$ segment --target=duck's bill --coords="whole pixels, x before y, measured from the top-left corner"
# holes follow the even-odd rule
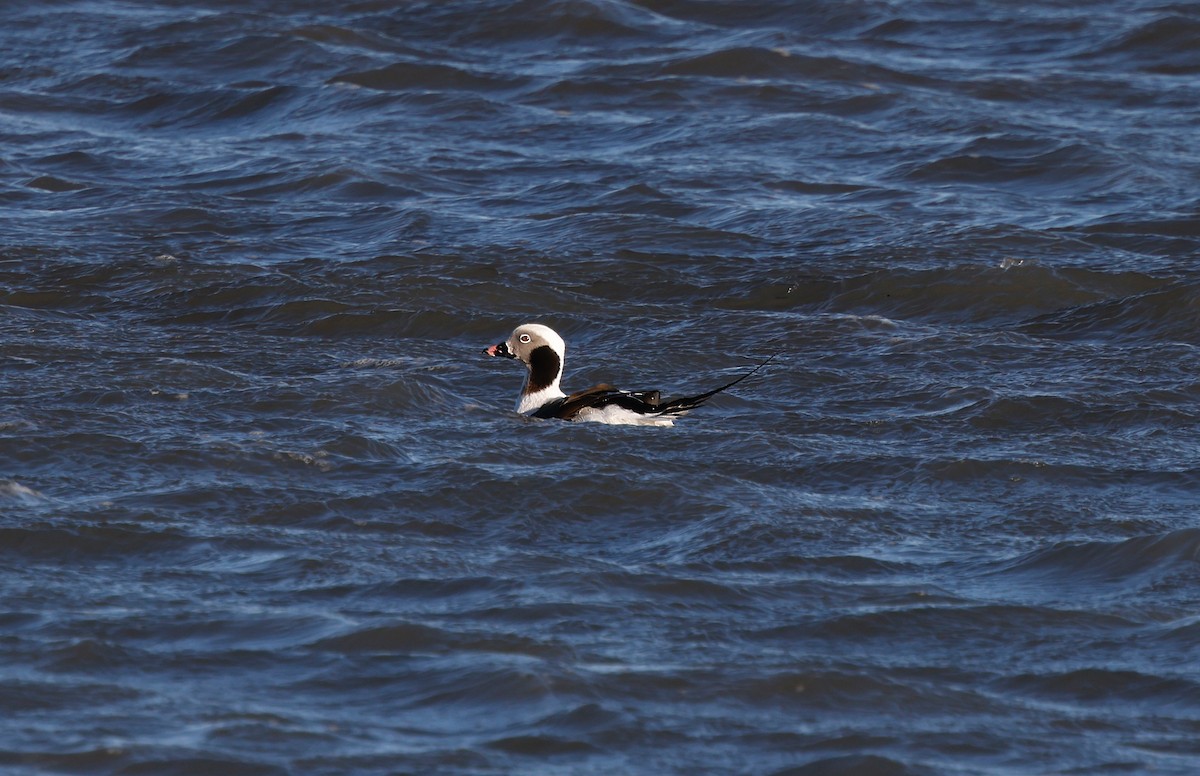
[[[508,348],[507,343],[502,342],[482,350],[484,354],[490,357],[495,357],[499,356],[511,358],[514,357]]]

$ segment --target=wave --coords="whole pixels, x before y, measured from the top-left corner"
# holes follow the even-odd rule
[[[1200,559],[1200,529],[1187,528],[1163,534],[1144,536],[1113,542],[1064,542],[1026,554],[1004,564],[991,572],[1008,578],[1023,577],[1074,585],[1107,585],[1133,592],[1172,578],[1186,579],[1196,576],[1195,570]]]
[[[826,278],[818,278],[816,289],[824,289],[825,299],[817,303],[817,309],[830,312],[882,315],[895,319],[948,322],[1006,324],[1025,327],[1041,313],[1050,317],[1091,304],[1109,304],[1113,295],[1170,288],[1173,280],[1139,273],[1002,262],[994,266],[964,266],[933,270],[880,270],[832,282]],[[812,303],[811,290],[797,296],[797,303]]]
[[[1153,345],[1200,345],[1200,284],[1177,278],[1116,269],[1112,271],[1050,266],[1013,260],[990,266],[962,266],[931,270],[895,268],[838,278],[826,275],[802,277],[792,281],[754,285],[730,284],[739,291],[724,293],[716,304],[733,309],[864,316],[912,324],[985,326],[1025,336],[1054,339],[1082,339]]]
[[[383,67],[342,73],[330,79],[330,83],[341,83],[383,91],[460,90],[467,91],[487,91],[518,88],[528,83],[528,79],[518,76],[487,72],[479,68],[423,61],[419,62],[397,62]]]
[[[809,55],[782,47],[737,46],[695,55],[668,59],[657,64],[653,72],[660,77],[701,77],[734,81],[751,80],[851,83],[875,90],[881,85],[930,86],[937,83],[936,79],[886,67],[876,63],[862,63],[849,58]],[[626,70],[626,66],[616,69],[617,74]]]
[[[44,502],[46,497],[38,491],[14,480],[0,480],[0,501],[6,500],[20,504],[30,505]],[[8,431],[4,424],[0,424],[0,431]]]
[[[1027,143],[1015,142],[1015,148],[1001,147],[991,138],[973,140],[957,152],[927,161],[902,166],[897,171],[903,179],[928,183],[964,183],[985,186],[1013,187],[1023,192],[1054,190],[1072,191],[1084,184],[1093,189],[1101,189],[1126,173],[1126,165],[1098,148],[1080,143],[1066,143],[1050,149],[1020,148]]]
[[[1157,218],[1134,217],[1124,214],[1113,216],[1092,223],[1061,230],[1065,233],[1078,235],[1081,240],[1102,246],[1145,256],[1162,256],[1175,262],[1179,257],[1200,251],[1200,210],[1194,202],[1189,211],[1177,215]]]
[[[9,555],[26,559],[57,560],[67,561],[80,558],[144,557],[159,558],[172,553],[187,553],[204,544],[202,539],[190,536],[174,527],[156,529],[135,525],[74,523],[66,521],[55,527],[0,527],[0,555]]]
[[[927,772],[922,768],[913,768],[902,761],[883,756],[871,754],[850,754],[816,758],[802,765],[789,767],[771,772],[769,776],[913,776]]]
[[[462,40],[479,45],[508,45],[532,41],[538,41],[580,46],[609,45],[616,41],[628,41],[632,44],[654,41],[691,27],[624,0],[520,0],[505,7],[504,13],[479,20],[468,20],[459,34]]]
[[[311,648],[346,653],[363,653],[440,654],[450,651],[481,652],[525,655],[548,659],[560,659],[567,656],[560,645],[513,634],[504,634],[493,630],[475,633],[455,631],[417,623],[401,623],[392,625],[372,626],[341,635],[325,638],[313,643]]]
[[[1082,668],[1068,671],[1018,675],[995,681],[994,686],[1001,691],[1019,693],[1025,696],[1058,703],[1087,704],[1099,703],[1108,704],[1119,703],[1128,708],[1144,707],[1155,710],[1181,709],[1192,710],[1200,707],[1200,684],[1181,677],[1149,675],[1138,671],[1106,668]]]
[[[1076,55],[1075,59],[1106,68],[1132,68],[1145,72],[1171,76],[1185,76],[1200,73],[1200,49],[1196,44],[1200,36],[1200,20],[1193,15],[1167,13],[1126,30],[1086,52]]]
[[[1020,331],[1044,337],[1084,338],[1117,341],[1161,342],[1200,344],[1200,282],[1164,281],[1165,287],[1076,306],[1033,318],[1020,326]]]

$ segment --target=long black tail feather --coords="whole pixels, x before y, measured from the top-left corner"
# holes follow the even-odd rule
[[[750,377],[772,362],[779,353],[772,355],[752,370],[729,383],[713,390],[693,397],[687,397],[671,400],[660,405],[656,410],[661,414],[670,414],[677,415],[685,413],[697,407],[711,397],[734,386]]]

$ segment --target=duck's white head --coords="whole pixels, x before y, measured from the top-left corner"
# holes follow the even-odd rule
[[[527,377],[519,398],[517,410],[523,413],[535,410],[547,402],[565,396],[559,386],[563,371],[566,346],[564,340],[552,329],[544,325],[535,323],[518,326],[506,341],[485,349],[485,353],[490,356],[502,356],[519,360],[527,366]]]

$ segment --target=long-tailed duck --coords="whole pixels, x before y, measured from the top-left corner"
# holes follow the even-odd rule
[[[518,359],[527,366],[527,376],[516,405],[517,412],[534,417],[617,424],[671,426],[676,418],[695,408],[714,395],[733,386],[749,377],[770,362],[773,356],[732,382],[697,396],[662,401],[658,390],[623,391],[605,383],[567,396],[560,388],[566,347],[564,340],[554,331],[542,324],[525,324],[516,328],[507,341],[486,348],[483,352],[490,357],[500,356]]]

